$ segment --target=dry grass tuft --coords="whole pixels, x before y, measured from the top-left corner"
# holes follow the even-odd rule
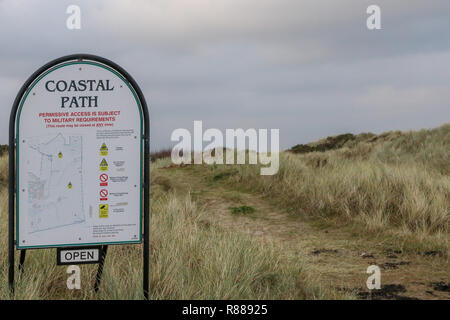
[[[281,253],[269,241],[263,245],[247,235],[233,233],[205,223],[202,217],[204,213],[191,199],[189,195],[178,195],[170,191],[170,184],[152,164],[152,177],[150,279],[151,299],[271,299],[336,298],[335,294],[321,288],[306,277],[299,262]],[[81,290],[68,290],[66,286],[66,267],[55,265],[55,249],[31,250],[27,252],[25,271],[22,276],[16,275],[16,299],[142,299],[142,245],[110,246],[106,262],[100,291],[96,294],[92,289],[95,278],[97,265],[81,265]],[[0,186],[0,219],[5,222],[0,225],[0,277],[7,280],[7,188]],[[0,299],[10,299],[8,286],[0,286]]]
[[[1,157],[0,158],[0,188],[7,185],[8,181],[8,170],[9,166],[8,161],[8,156],[3,156]]]
[[[227,172],[236,171],[233,175],[223,174],[224,168],[217,168],[208,172],[213,177],[219,175],[223,176],[222,180],[250,189],[262,192],[278,202],[282,206],[313,217],[326,218],[339,218],[343,221],[358,223],[367,230],[375,231],[390,230],[409,236],[413,235],[420,239],[434,238],[448,249],[448,237],[450,230],[450,123],[432,130],[423,130],[416,132],[388,132],[377,136],[372,134],[360,134],[341,143],[344,139],[328,139],[310,146],[323,145],[332,141],[340,141],[341,146],[322,152],[311,152],[300,154],[285,152],[280,153],[280,168],[278,174],[271,176],[260,176],[260,168],[256,166],[228,166]]]

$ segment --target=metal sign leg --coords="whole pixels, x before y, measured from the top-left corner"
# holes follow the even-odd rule
[[[149,215],[150,205],[150,194],[149,196],[150,180],[150,158],[149,160],[150,149],[148,135],[144,142],[144,166],[145,164],[144,172],[144,232],[143,255],[143,289],[144,299],[148,301],[149,295],[149,257],[150,245],[149,241],[150,227],[150,219]],[[146,122],[146,130],[148,130],[149,126]]]
[[[15,262],[14,255],[14,240],[10,240],[9,247],[9,265],[8,280],[9,286],[11,293],[12,297],[14,297],[14,266]]]
[[[94,288],[95,292],[98,292],[101,281],[102,274],[103,272],[104,264],[106,257],[108,246],[106,245],[101,247],[101,256],[99,265],[98,269],[95,283]]]
[[[14,249],[15,243],[15,232],[14,228],[15,224],[15,182],[15,149],[14,126],[14,121],[12,116],[10,122],[9,145],[9,184],[8,188],[9,200],[9,207],[8,230],[8,246],[9,264],[8,281],[12,297],[14,297],[14,279],[15,257],[15,253]]]
[[[21,250],[20,255],[20,259],[18,268],[21,275],[23,273],[24,269],[24,265],[26,254],[26,250]]]
[[[143,257],[144,261],[143,272],[144,272],[143,277],[143,285],[144,299],[148,301],[149,295],[149,243],[147,235],[144,241],[144,252]],[[146,225],[149,221],[145,221]]]

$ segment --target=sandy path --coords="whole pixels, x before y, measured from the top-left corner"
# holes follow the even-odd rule
[[[332,226],[321,226],[306,219],[289,214],[284,210],[271,204],[269,200],[257,194],[250,193],[228,187],[220,183],[213,183],[189,168],[158,169],[168,179],[178,192],[190,192],[194,200],[205,209],[207,221],[222,227],[248,233],[263,240],[276,242],[280,249],[299,258],[305,263],[309,274],[318,279],[325,286],[330,286],[339,290],[347,290],[365,295],[368,291],[365,284],[368,275],[365,271],[369,265],[375,264],[381,268],[381,275],[382,290],[375,294],[381,298],[400,299],[416,298],[421,299],[450,299],[450,292],[444,287],[432,283],[448,284],[450,280],[449,259],[438,256],[428,256],[395,252],[387,252],[380,239],[362,239]],[[243,205],[255,208],[255,212],[247,215],[233,215],[230,208]],[[366,253],[365,257],[360,255]]]

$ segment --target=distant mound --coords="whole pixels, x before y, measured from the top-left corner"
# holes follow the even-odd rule
[[[0,158],[3,155],[8,153],[8,145],[0,145]]]
[[[331,136],[320,140],[314,143],[306,144],[298,144],[288,150],[294,153],[298,153],[321,152],[336,149],[343,147],[346,142],[351,140],[355,140],[355,135],[350,133],[346,133],[348,134],[343,134],[335,136]]]
[[[410,152],[413,143],[418,147],[424,143],[440,142],[448,145],[450,142],[450,123],[449,123],[430,130],[423,129],[419,131],[390,131],[379,134],[378,135],[370,132],[366,133],[362,133],[355,135],[351,133],[347,133],[329,137],[313,142],[306,144],[297,144],[287,151],[294,153],[301,154],[313,152],[322,152],[339,149],[344,147],[351,148],[357,146],[359,143],[380,144],[387,142],[394,143],[396,149],[402,145],[406,147],[407,145]]]
[[[391,131],[378,134],[370,133],[362,133],[356,135],[349,133],[329,137],[307,144],[299,144],[288,150],[288,152],[301,155],[311,160],[323,160],[327,158],[353,159],[358,160],[371,159],[380,161],[386,163],[410,163],[421,164],[427,167],[435,169],[444,174],[450,174],[450,122],[437,128],[431,129],[424,129],[417,131]]]

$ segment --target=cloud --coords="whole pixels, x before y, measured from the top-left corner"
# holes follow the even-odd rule
[[[152,147],[157,148],[170,144],[170,132],[179,127],[192,128],[192,120],[204,120],[205,126],[223,128],[248,127],[280,129],[281,146],[286,147],[336,133],[418,128],[436,126],[450,119],[449,97],[447,93],[450,83],[450,2],[446,0],[427,1],[411,0],[407,2],[383,0],[376,1],[382,11],[382,31],[368,31],[366,27],[366,9],[371,1],[349,0],[298,1],[294,0],[132,0],[77,1],[82,13],[82,30],[72,31],[65,27],[66,9],[73,1],[37,1],[3,0],[0,4],[0,40],[3,45],[0,54],[0,128],[0,143],[6,143],[9,110],[20,86],[32,72],[51,59],[70,53],[85,52],[104,56],[122,65],[138,82],[149,102],[152,126]]]
[[[425,109],[429,112],[435,112],[434,108],[439,108],[440,105],[450,105],[450,93],[449,88],[444,86],[432,87],[419,87],[397,88],[390,86],[381,86],[377,87],[372,87],[361,96],[356,98],[356,104],[364,108],[376,110],[378,114],[383,114],[389,116],[405,112],[412,113]]]

